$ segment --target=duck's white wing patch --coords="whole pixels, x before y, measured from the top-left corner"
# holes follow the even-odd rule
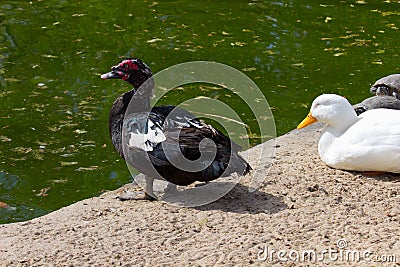
[[[147,127],[147,133],[140,133],[138,129],[134,132],[129,133],[130,135],[128,142],[128,146],[131,147],[137,148],[146,151],[153,151],[153,146],[154,148],[157,144],[162,142],[166,140],[166,138],[161,128],[156,126],[151,120],[148,120]]]

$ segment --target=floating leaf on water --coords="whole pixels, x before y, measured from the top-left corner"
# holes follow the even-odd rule
[[[369,46],[368,42],[369,43],[373,41],[371,40],[359,39],[355,39],[355,42],[353,42],[345,44],[346,47],[353,46]]]
[[[327,23],[331,21],[332,20],[334,19],[332,18],[328,16],[328,17],[325,18],[324,22]]]
[[[86,120],[93,120],[93,115],[92,114],[88,114],[84,113],[83,115],[83,119]]]
[[[155,43],[161,41],[162,41],[164,40],[159,38],[155,38],[150,40],[149,40],[146,42],[150,44]]]
[[[10,160],[13,161],[23,161],[27,159],[27,157],[25,156],[16,158],[11,157]]]
[[[224,35],[229,36],[230,34],[228,32],[222,31],[222,35]]]
[[[34,91],[33,90],[29,96],[30,97],[35,97],[40,95],[41,93]]]
[[[383,64],[382,61],[378,60],[379,61],[373,61],[371,62],[372,64],[381,65]]]
[[[51,187],[44,187],[46,188],[42,188],[38,194],[36,194],[36,196],[40,196],[44,197],[48,195],[47,193],[50,188]]]
[[[121,26],[117,24],[112,25],[116,28],[118,29],[114,31],[116,31],[119,32],[127,30]]]
[[[12,92],[13,91],[1,91],[0,93],[0,97],[2,97],[6,96]]]
[[[48,126],[50,127],[47,127],[47,129],[53,132],[56,132],[60,130],[60,128],[54,126],[52,127]]]
[[[248,72],[252,71],[256,71],[257,69],[255,67],[252,67],[248,68],[243,68],[242,71]]]
[[[75,170],[77,171],[88,171],[95,170],[99,168],[99,166],[91,166],[87,167],[80,167]]]
[[[397,30],[399,29],[395,24],[391,23],[387,24],[386,26],[392,29]]]
[[[32,148],[28,147],[30,148],[18,147],[16,147],[12,149],[13,151],[18,153],[27,154],[32,151]]]
[[[82,145],[81,148],[93,147],[97,147],[96,146],[92,144],[87,144],[89,145]]]
[[[336,53],[332,55],[336,57],[342,56],[348,54],[344,52],[339,52],[341,53]]]
[[[83,134],[89,132],[85,130],[76,129],[74,132],[78,134]]]
[[[64,154],[61,154],[60,157],[71,157],[76,155],[76,153],[68,153]]]
[[[295,63],[291,64],[291,66],[296,67],[304,67],[304,63],[300,62],[301,63]]]
[[[62,124],[59,126],[60,128],[65,127],[74,127],[79,125],[77,123],[73,123],[65,122],[66,123]]]
[[[384,16],[399,15],[400,15],[400,12],[398,11],[396,12],[390,11],[386,12],[382,12],[383,17]]]
[[[16,78],[5,78],[4,80],[8,82],[19,82],[20,80]]]
[[[79,163],[77,162],[60,162],[61,166],[69,166],[76,165]]]
[[[36,151],[33,151],[32,155],[34,159],[41,160],[45,159],[44,158],[43,154],[42,154],[43,152],[38,150],[34,150]]]
[[[46,54],[44,54],[40,56],[43,56],[41,57],[48,58],[58,58],[58,56]]]
[[[9,138],[6,136],[1,135],[0,137],[0,141],[3,142],[11,142],[12,140],[13,139]]]
[[[95,141],[90,140],[88,141],[83,140],[79,142],[82,144],[95,144]]]
[[[239,46],[241,47],[247,44],[245,42],[241,42],[237,41],[238,42],[231,43],[231,46]]]
[[[56,183],[65,183],[68,181],[65,179],[54,179],[56,180],[51,180],[51,182]]]
[[[52,144],[56,141],[43,142],[38,140],[36,141],[35,142],[35,143],[41,146],[49,146],[47,145]]]
[[[309,108],[309,105],[305,103],[301,103],[300,106],[304,108]]]
[[[271,119],[271,117],[269,116],[259,116],[259,118],[258,116],[259,120],[263,120],[266,121]]]
[[[339,37],[339,38],[344,39],[349,39],[354,37],[358,37],[360,35],[358,34],[348,34],[350,35],[340,36]]]
[[[74,14],[71,16],[76,17],[80,17],[85,16],[88,14],[81,13],[79,14]]]
[[[8,208],[9,206],[7,203],[1,202],[0,203],[0,208]]]

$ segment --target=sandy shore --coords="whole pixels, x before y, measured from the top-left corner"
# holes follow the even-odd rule
[[[195,208],[181,208],[158,201],[119,201],[114,198],[133,184],[98,197],[84,200],[39,218],[26,222],[0,225],[0,266],[249,266],[268,266],[272,265],[289,266],[347,266],[351,265],[370,266],[400,266],[400,175],[387,174],[374,176],[331,169],[322,163],[316,150],[321,125],[311,128],[292,132],[276,139],[277,149],[274,163],[262,186],[251,194],[248,189],[249,180],[245,178],[228,194],[214,203]],[[263,147],[260,145],[244,153],[251,153]],[[314,256],[318,258],[316,263],[308,258]]]

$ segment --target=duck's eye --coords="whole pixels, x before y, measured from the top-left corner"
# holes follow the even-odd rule
[[[129,67],[129,66],[126,62],[126,65],[125,63],[123,67],[126,69],[130,68]]]

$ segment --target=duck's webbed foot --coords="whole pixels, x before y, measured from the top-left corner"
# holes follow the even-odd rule
[[[144,200],[153,201],[158,199],[149,194],[145,192],[144,191],[144,196],[143,198]]]
[[[143,197],[143,193],[140,191],[126,191],[121,194],[115,198],[121,201],[136,200],[141,200],[146,199]]]
[[[209,181],[204,181],[206,182],[197,183],[196,182],[195,187],[199,187],[204,186],[210,183]]]
[[[115,198],[121,201],[136,200],[147,200],[152,201],[157,199],[156,195],[154,194],[153,187],[154,178],[146,176],[145,177],[145,184],[144,193],[138,185],[134,186],[133,187],[123,191],[122,194],[119,195]]]
[[[120,201],[139,200],[145,200],[152,201],[157,200],[157,199],[150,195],[145,192],[144,191],[144,196],[142,192],[132,191],[128,191],[123,194],[116,197],[116,199],[120,200]]]
[[[154,179],[154,178],[149,176],[145,176],[145,183],[146,181],[145,188],[145,192],[144,199],[147,200],[151,200],[149,201],[157,200],[156,194],[155,196],[153,189]]]
[[[168,184],[164,191],[165,194],[174,194],[178,192],[177,186],[176,185],[172,183],[168,183]]]

